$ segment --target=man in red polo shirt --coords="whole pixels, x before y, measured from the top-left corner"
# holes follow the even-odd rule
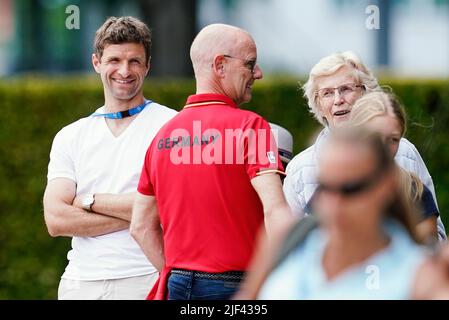
[[[196,94],[189,97],[183,110],[160,130],[147,151],[138,188],[138,196],[134,204],[131,233],[150,260],[161,273],[159,281],[148,298],[163,299],[168,298],[173,299],[228,299],[235,293],[253,254],[257,233],[264,224],[269,236],[290,217],[290,211],[283,195],[279,173],[283,174],[283,169],[269,124],[259,115],[239,108],[240,104],[251,101],[253,83],[262,77],[262,71],[256,62],[257,50],[252,37],[244,30],[229,25],[216,24],[205,27],[197,36],[191,47],[191,56],[197,83]]]

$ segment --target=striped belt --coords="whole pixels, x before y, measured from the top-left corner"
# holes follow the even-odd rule
[[[215,280],[228,281],[239,282],[243,280],[245,273],[241,271],[231,271],[220,273],[213,273],[197,271],[180,269],[173,269],[170,273],[185,276],[192,277],[199,279]]]

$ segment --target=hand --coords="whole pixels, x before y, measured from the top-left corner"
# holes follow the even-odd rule
[[[435,256],[430,257],[426,260],[418,271],[413,294],[414,299],[431,299],[429,300],[442,299],[446,300],[449,299],[449,245],[445,244],[439,249]]]
[[[83,209],[82,203],[82,199],[83,195],[81,194],[78,195],[74,197],[76,198],[73,199],[72,206],[77,207],[75,208]]]
[[[80,194],[76,196],[75,196],[74,200],[73,198],[72,206],[77,207],[75,208],[81,209],[85,211],[87,211],[86,210],[83,205],[83,198],[87,195],[85,194]]]

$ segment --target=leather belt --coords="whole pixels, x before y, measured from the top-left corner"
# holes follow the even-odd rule
[[[190,270],[178,269],[172,269],[171,273],[190,277],[193,275],[194,278],[201,279],[213,280],[230,281],[239,282],[243,280],[245,273],[241,271],[231,271],[220,273],[213,273]]]

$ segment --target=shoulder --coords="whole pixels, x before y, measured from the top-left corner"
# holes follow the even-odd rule
[[[145,131],[150,139],[150,141],[161,133],[161,131],[169,125],[172,121],[179,113],[175,110],[155,102],[153,102],[143,110],[142,118],[138,122],[141,127],[145,129]]]
[[[152,116],[157,115],[155,116],[159,116],[162,118],[169,118],[169,119],[173,117],[178,113],[177,111],[173,109],[155,102],[152,102],[149,106],[148,111]]]
[[[305,170],[311,169],[316,167],[316,160],[315,145],[312,145],[295,156],[289,163],[286,169],[286,175],[295,175]]]
[[[424,199],[430,197],[433,201],[432,193],[429,188],[425,185],[423,183],[423,189],[422,198]]]
[[[73,139],[78,136],[78,135],[88,124],[91,120],[91,118],[90,117],[86,117],[78,120],[70,124],[65,126],[61,129],[59,131],[55,136],[55,140],[69,140]]]
[[[396,158],[400,157],[407,158],[411,160],[416,160],[418,157],[421,158],[419,153],[416,147],[410,141],[405,138],[401,138],[398,150],[396,156]]]
[[[429,182],[431,185],[430,176],[426,166],[420,154],[415,146],[411,142],[404,138],[402,138],[395,158],[396,161],[400,166],[408,171],[415,173],[422,181],[425,184],[429,187]]]
[[[399,222],[391,218],[389,218],[383,223],[383,227],[385,231],[389,236],[391,240],[390,248],[392,253],[394,253],[399,256],[404,256],[402,257],[410,256],[410,253],[413,253],[420,257],[424,252],[423,247],[415,242],[410,235],[403,225]]]
[[[218,111],[216,112],[220,112],[220,122],[224,123],[229,129],[258,130],[271,130],[270,126],[268,122],[265,118],[258,114],[252,111],[236,108],[229,107],[225,109],[221,109],[222,112]]]
[[[242,119],[244,124],[249,127],[263,124],[265,126],[269,127],[268,121],[265,119],[260,115],[252,111],[238,108],[232,109],[232,110],[235,115]]]
[[[398,222],[392,219],[388,219],[384,225],[384,229],[390,238],[391,239],[390,244],[381,256],[382,260],[378,260],[379,264],[384,266],[387,269],[395,270],[395,273],[391,275],[395,281],[402,279],[405,286],[408,280],[413,279],[417,269],[426,257],[426,248],[414,241],[404,227]]]
[[[428,186],[423,185],[423,192],[420,200],[423,211],[425,218],[427,218],[430,216],[439,216],[439,211],[437,207],[432,193],[429,188],[426,187]]]
[[[315,143],[306,149],[301,152],[292,159],[287,167],[286,174],[296,175],[301,172],[311,170],[316,170],[317,164],[317,150],[326,139],[330,131],[325,127],[319,134],[316,139]]]
[[[304,214],[304,209],[314,192],[317,184],[316,180],[317,178],[317,169],[315,153],[315,146],[313,145],[293,158],[287,166],[286,171],[286,177],[283,186],[283,191],[287,201],[294,214],[301,216]]]
[[[283,191],[286,196],[291,207],[293,207],[293,202],[297,202],[302,209],[304,208],[314,192],[316,184],[317,170],[318,170],[317,166],[315,150],[315,146],[314,144],[293,158],[287,166],[286,171],[286,177],[284,181]]]
[[[220,111],[222,113],[221,116],[227,118],[227,117],[232,118],[236,118],[240,119],[243,123],[250,123],[260,121],[269,123],[263,118],[263,117],[255,112],[237,107],[237,108],[230,106],[226,105],[228,106],[221,106]],[[218,108],[217,111],[218,113]]]

